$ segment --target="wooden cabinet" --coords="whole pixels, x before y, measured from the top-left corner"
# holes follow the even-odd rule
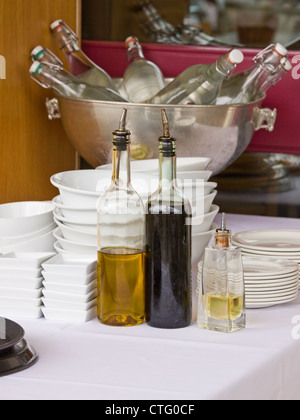
[[[0,79],[0,195],[0,203],[16,201],[41,200],[48,200],[54,197],[59,191],[50,184],[50,178],[52,174],[62,171],[75,169],[77,156],[62,127],[61,120],[49,121],[45,105],[46,97],[52,97],[53,93],[49,90],[44,89],[30,78],[29,69],[31,64],[30,53],[35,46],[42,45],[49,48],[61,58],[66,63],[62,54],[59,50],[49,31],[49,24],[53,21],[61,18],[80,33],[81,0],[0,0],[0,55],[5,58],[6,66],[6,79]]]

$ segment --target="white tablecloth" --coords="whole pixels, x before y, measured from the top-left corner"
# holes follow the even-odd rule
[[[16,320],[25,328],[27,340],[37,349],[40,357],[38,363],[26,371],[10,376],[0,378],[0,399],[84,399],[115,400],[157,400],[252,399],[300,399],[300,299],[292,303],[267,309],[247,310],[247,329],[230,335],[202,330],[197,327],[195,319],[190,327],[178,330],[164,330],[154,329],[146,325],[130,328],[114,328],[103,326],[96,320],[79,325],[50,322],[45,320]],[[227,219],[229,227],[235,232],[251,229],[279,228],[284,229],[300,229],[300,220],[229,215]]]

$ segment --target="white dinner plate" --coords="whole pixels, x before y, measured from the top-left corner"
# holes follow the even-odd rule
[[[265,257],[281,259],[288,259],[296,261],[299,263],[300,259],[300,254],[296,255],[291,255],[287,253],[282,253],[264,252],[260,252],[248,249],[242,248],[240,248],[240,249],[243,255],[244,254],[250,256],[254,256]]]
[[[261,309],[276,306],[291,302],[295,300],[295,298],[288,298],[290,299],[283,300],[280,302],[250,302],[246,301],[246,309]]]
[[[277,276],[284,275],[290,273],[296,273],[299,269],[299,265],[293,261],[282,259],[264,258],[243,256],[243,265],[245,277],[259,277],[261,278],[265,276]]]
[[[255,231],[251,231],[241,232],[233,236],[233,243],[244,248],[266,251],[295,252],[300,252],[300,231],[294,230],[257,230]]]
[[[254,292],[246,291],[246,299],[261,299],[259,298],[265,299],[282,298],[289,297],[294,295],[298,292],[298,288],[291,288],[293,289],[288,289],[285,291],[278,291],[260,292],[262,291]]]
[[[251,254],[253,254],[261,256],[267,256],[279,258],[283,257],[287,257],[300,260],[300,252],[293,252],[273,251],[264,251],[257,249],[252,249],[241,246],[238,248],[243,252]]]
[[[294,287],[294,288],[299,287],[299,279],[293,279],[295,280],[291,280],[286,283],[267,283],[261,282],[251,283],[245,282],[245,289],[250,291],[251,290],[267,291],[270,290],[285,290]]]
[[[247,277],[246,273],[244,276],[246,281],[251,281],[255,280],[264,281],[269,281],[276,280],[274,281],[282,280],[286,281],[289,279],[293,278],[293,279],[300,275],[299,270],[297,269],[292,273],[283,274],[272,276],[258,276],[260,275],[255,276],[251,276]]]
[[[253,303],[257,302],[259,303],[264,302],[266,303],[279,302],[285,301],[287,299],[296,299],[298,296],[298,291],[293,294],[292,294],[287,297],[273,297],[267,298],[263,297],[249,298],[246,297],[246,301],[249,303]]]

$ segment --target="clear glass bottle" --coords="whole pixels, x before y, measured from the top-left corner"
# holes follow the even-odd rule
[[[143,103],[159,92],[165,85],[164,77],[158,66],[145,58],[143,52],[141,44],[139,42],[138,38],[132,36],[126,39],[125,44],[127,51],[127,56],[130,63],[124,74],[123,79],[125,90],[130,101],[136,103]]]
[[[31,53],[31,57],[33,62],[36,61],[53,64],[57,66],[63,67],[63,63],[62,62],[53,52],[48,49],[41,46],[38,46],[33,49]]]
[[[259,53],[253,60],[256,64],[246,71],[236,74],[229,80],[224,81],[220,94],[216,102],[219,105],[227,104],[244,103],[250,102],[259,95],[260,89],[267,79],[275,75],[280,69],[280,63],[282,59],[287,56],[288,50],[280,44],[272,45],[271,45]]]
[[[128,102],[113,90],[100,86],[89,85],[85,83],[69,73],[64,69],[62,67],[47,63],[41,63],[35,60],[30,69],[30,73],[33,79],[39,83],[43,88],[52,88],[60,95],[75,98],[92,100],[96,100],[116,102]]]
[[[143,202],[131,185],[130,170],[130,133],[126,128],[126,120],[127,110],[124,109],[120,123],[120,128],[113,133],[113,165],[112,182],[108,191],[100,198],[98,208],[98,317],[100,322],[106,325],[123,327],[139,325],[144,322],[145,314],[145,279],[144,262],[145,240],[145,211]]]
[[[225,216],[223,213],[222,220],[222,227],[216,231],[215,238],[216,242],[214,246],[206,247],[203,264],[202,279],[199,296],[198,315],[198,324],[199,328],[228,333],[237,331],[246,328],[245,293],[244,275],[241,250],[231,245],[231,232],[226,227]]]
[[[170,329],[190,326],[192,313],[192,283],[191,260],[191,205],[178,188],[176,182],[176,139],[170,136],[166,111],[162,110],[164,133],[159,142],[160,180],[159,189],[149,198],[146,219],[146,322],[153,327]]]
[[[58,45],[65,54],[69,64],[72,74],[76,76],[81,80],[92,85],[106,87],[115,90],[114,82],[106,71],[95,64],[82,50],[78,45],[79,38],[69,26],[62,20],[58,20],[50,24],[50,29],[54,36]]]
[[[210,65],[198,65],[192,66],[184,71],[148,102],[154,104],[184,104],[207,105],[214,104],[220,93],[223,81],[232,74],[238,64],[239,64],[243,61],[244,57],[243,53],[239,49],[234,49],[222,56],[214,63]]]

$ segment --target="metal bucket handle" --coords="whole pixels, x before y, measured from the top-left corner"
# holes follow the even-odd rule
[[[46,107],[48,112],[48,116],[49,120],[60,119],[61,117],[61,113],[60,111],[58,99],[56,98],[51,99],[47,98],[46,101]]]
[[[264,108],[260,109],[259,107],[254,108],[253,121],[255,131],[257,131],[261,129],[265,129],[270,132],[273,132],[274,130],[278,112],[277,113],[277,109],[272,110],[268,108]]]

